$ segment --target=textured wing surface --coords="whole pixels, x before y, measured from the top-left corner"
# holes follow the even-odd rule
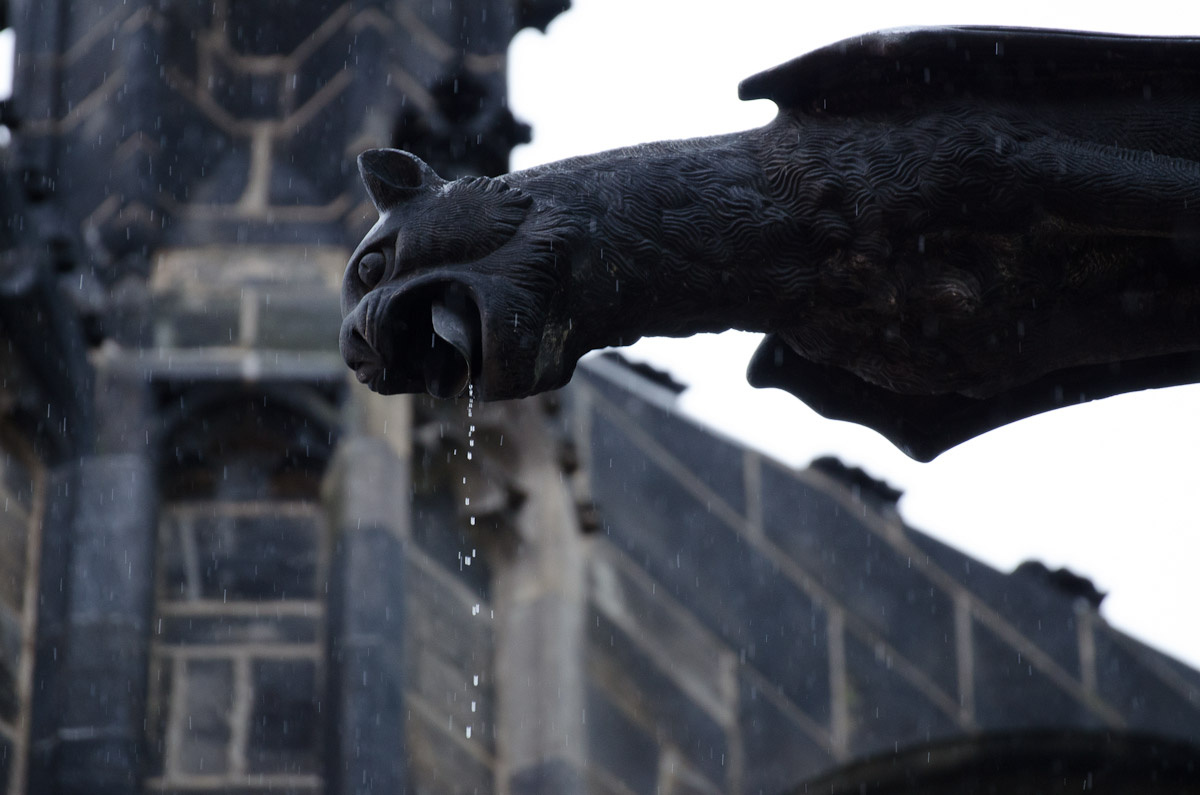
[[[863,35],[826,47],[744,80],[738,92],[743,99],[771,99],[800,126],[843,119],[902,125],[937,113],[976,109],[1021,132],[1010,160],[1036,190],[1030,199],[1078,239],[1100,237],[1128,250],[1164,251],[1161,241],[1174,241],[1169,261],[1152,261],[1153,268],[1172,272],[1190,271],[1200,245],[1200,38],[1147,37],[1051,30],[969,27],[895,30]],[[876,429],[914,457],[927,459],[970,437],[1015,420],[1062,405],[1133,390],[1195,381],[1196,356],[1189,353],[1066,368],[982,401],[958,394],[901,395],[867,382],[848,371],[809,362],[771,334],[749,367],[751,384],[787,389],[827,416],[854,421]]]
[[[770,99],[786,110],[843,115],[904,110],[956,96],[998,101],[1087,103],[1089,97],[1145,102],[1183,91],[1194,94],[1200,80],[1200,37],[1152,37],[1042,29],[971,27],[945,27],[889,30],[842,40],[745,79],[738,88],[741,99]]]

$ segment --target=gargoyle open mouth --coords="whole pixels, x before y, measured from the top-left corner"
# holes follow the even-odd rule
[[[460,284],[443,282],[377,290],[367,294],[343,321],[339,345],[343,356],[360,381],[382,395],[425,391],[439,398],[453,398],[467,393],[469,385],[479,377],[482,352],[482,338],[478,305]]]

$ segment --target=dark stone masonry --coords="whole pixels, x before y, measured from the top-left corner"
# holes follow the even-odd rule
[[[0,792],[33,794],[346,795],[529,793],[639,795],[812,792],[902,792],[906,776],[993,777],[996,759],[1033,759],[1038,746],[1098,778],[1146,773],[1196,792],[1200,674],[1109,627],[1092,599],[1045,572],[999,573],[903,525],[890,491],[831,461],[798,473],[695,426],[673,410],[673,386],[610,358],[590,359],[568,390],[523,402],[484,405],[374,396],[354,381],[337,351],[338,283],[350,250],[375,217],[352,164],[359,150],[406,145],[447,176],[505,171],[509,149],[530,132],[506,110],[505,50],[519,28],[544,27],[566,6],[561,0],[357,0],[298,3],[282,0],[9,0],[4,13],[18,40],[14,96],[2,109],[12,141],[0,151],[0,550]]]

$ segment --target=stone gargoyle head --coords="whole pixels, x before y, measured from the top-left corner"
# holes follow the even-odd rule
[[[446,182],[420,159],[399,150],[370,150],[359,157],[359,170],[380,218],[351,256],[343,283],[340,349],[359,380],[382,394],[427,392],[440,397],[463,396],[471,385],[480,399],[502,399],[554,388],[569,379],[572,368],[563,373],[561,341],[553,332],[557,322],[555,300],[564,283],[556,258],[554,234],[536,221],[532,197],[504,181],[479,176]]]

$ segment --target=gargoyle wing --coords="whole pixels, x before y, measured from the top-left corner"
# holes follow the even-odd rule
[[[1154,37],[1031,28],[972,27],[943,27],[889,30],[867,34],[829,45],[745,79],[738,88],[741,100],[770,99],[783,109],[820,114],[850,115],[904,110],[959,94],[982,100],[1013,100],[1021,102],[1084,103],[1092,96],[1109,101],[1120,95],[1134,102],[1154,99],[1156,92],[1196,91],[1195,79],[1200,76],[1200,37]]]
[[[1200,38],[1145,37],[1033,29],[964,27],[885,31],[845,40],[746,79],[738,89],[741,99],[772,99],[783,113],[815,118],[859,118],[886,122],[964,99],[995,112],[1034,120],[1048,133],[1029,159],[1038,168],[1039,198],[1048,213],[1081,230],[1094,229],[1130,237],[1182,240],[1191,260],[1200,246]],[[1135,390],[1195,382],[1200,355],[1168,349],[1162,355],[1064,368],[1008,391],[982,399],[959,394],[904,395],[868,382],[845,370],[804,360],[776,335],[769,335],[750,364],[748,378],[754,386],[784,388],[827,417],[852,421],[874,428],[915,459],[928,460],[962,441],[1012,421],[1061,406]]]

